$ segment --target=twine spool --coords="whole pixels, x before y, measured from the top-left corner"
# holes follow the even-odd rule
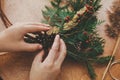
[[[120,77],[119,79],[115,77],[115,76],[111,71],[112,67],[118,64],[120,64],[120,59],[118,60],[117,60],[112,63],[111,64],[109,68],[109,70],[108,70],[110,75],[113,80],[120,80]]]

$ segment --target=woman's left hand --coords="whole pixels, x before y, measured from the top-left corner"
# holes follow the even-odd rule
[[[1,32],[0,33],[0,52],[16,52],[27,51],[32,52],[38,50],[42,48],[42,45],[38,44],[30,44],[25,42],[24,39],[24,35],[30,32],[45,31],[49,30],[48,25],[39,23],[17,23],[19,24],[15,24],[9,28]]]

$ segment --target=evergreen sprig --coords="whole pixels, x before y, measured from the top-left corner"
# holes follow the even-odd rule
[[[46,10],[43,10],[43,15],[45,19],[44,22],[52,26],[53,28],[47,32],[43,33],[45,34],[40,34],[35,38],[31,40],[29,36],[26,40],[28,42],[41,43],[44,47],[45,50],[47,50],[47,48],[51,47],[52,44],[47,45],[49,40],[49,43],[53,43],[53,39],[56,34],[59,34],[61,37],[65,42],[67,47],[68,57],[78,62],[79,63],[81,62],[85,64],[91,79],[91,80],[95,80],[96,76],[94,69],[92,65],[94,63],[100,64],[106,63],[104,64],[108,63],[111,57],[112,56],[102,57],[98,57],[103,54],[103,51],[105,40],[100,37],[96,30],[96,26],[102,23],[103,21],[98,20],[96,16],[96,14],[100,7],[101,7],[100,2],[102,0],[52,0],[51,3],[52,7],[46,6]],[[43,37],[40,37],[41,36]]]

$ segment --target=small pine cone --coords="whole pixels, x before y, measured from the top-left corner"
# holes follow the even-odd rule
[[[43,33],[35,33],[35,37],[33,39],[33,37],[29,35],[25,36],[27,38],[24,38],[25,42],[30,43],[38,43],[42,45],[44,50],[48,50],[52,45],[56,34],[53,34],[49,35],[45,32]]]
[[[76,43],[75,42],[75,47],[79,53],[80,50],[81,52],[81,46],[82,42],[81,41]]]
[[[42,34],[42,36],[38,36],[37,39],[38,39],[38,43],[42,44],[43,48],[46,49],[50,48],[52,46],[55,36],[55,34],[48,35],[45,33],[46,34]]]

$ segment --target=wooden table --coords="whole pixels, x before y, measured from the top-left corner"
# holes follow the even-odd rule
[[[17,22],[39,22],[43,19],[42,15],[41,10],[43,10],[45,5],[49,5],[49,0],[4,0],[4,3],[3,7],[5,12],[7,16],[13,24]],[[32,62],[35,55],[35,53],[23,53],[19,54],[11,53],[6,53],[8,54],[1,55],[0,58],[0,74],[4,80],[28,80],[29,73]],[[87,72],[86,68],[81,64],[79,64],[71,60],[67,59],[66,59],[64,63],[62,68],[62,72],[59,77],[58,80],[90,80],[88,75]],[[117,40],[110,39],[110,38],[106,36],[105,31],[105,26],[104,26],[107,21],[106,10],[109,9],[110,5],[112,1],[113,0],[102,0],[103,7],[100,11],[98,17],[99,18],[106,21],[105,23],[99,26],[98,25],[98,29],[100,33],[100,34],[106,41],[105,47],[104,50],[104,56],[111,55],[115,45],[116,41]],[[95,65],[95,70],[97,74],[97,79],[95,80],[101,80],[104,71],[106,67],[106,66]],[[119,65],[113,69],[114,73],[119,76],[120,74],[120,70],[118,70],[120,67]],[[120,50],[118,48],[115,58],[118,59],[120,58]],[[0,29],[1,31],[5,29],[5,27],[1,21],[0,22]],[[112,80],[109,75],[108,73],[105,79],[106,80]]]

